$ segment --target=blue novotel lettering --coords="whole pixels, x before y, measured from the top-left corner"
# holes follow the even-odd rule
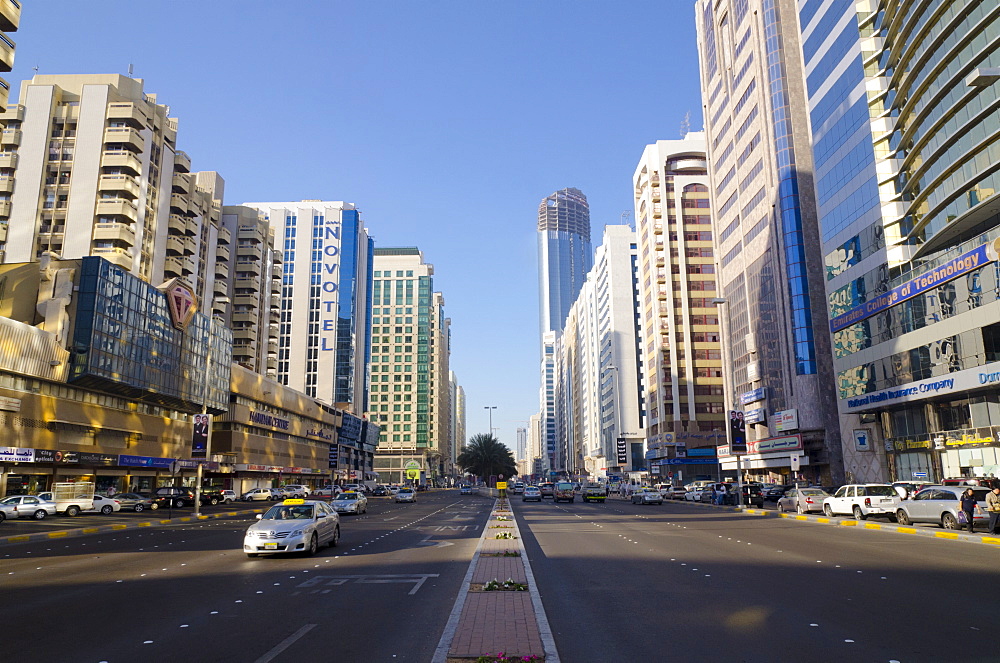
[[[326,225],[322,236],[324,244],[322,250],[322,278],[321,287],[323,295],[321,302],[320,340],[319,347],[320,351],[328,352],[336,349],[338,293],[339,283],[340,251],[341,227],[339,218],[325,221]]]
[[[979,373],[979,384],[989,384],[1000,381],[1000,372],[994,372],[992,373]]]
[[[836,332],[879,313],[891,307],[922,294],[942,284],[979,268],[995,259],[987,251],[987,245],[983,245],[945,263],[939,267],[910,280],[846,312],[831,319],[830,324],[831,332]]]

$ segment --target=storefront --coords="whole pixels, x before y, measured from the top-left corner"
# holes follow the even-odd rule
[[[766,483],[791,483],[795,481],[807,481],[818,485],[823,479],[815,468],[810,467],[810,456],[803,453],[803,442],[801,434],[794,434],[749,441],[747,444],[748,452],[738,456],[731,454],[728,446],[719,446],[719,459],[723,473],[734,476],[741,471],[743,481],[760,481]]]

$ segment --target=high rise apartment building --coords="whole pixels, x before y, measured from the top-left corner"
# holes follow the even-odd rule
[[[156,96],[143,91],[143,81],[117,75],[53,75],[22,82],[18,104],[11,105],[6,113],[0,169],[0,221],[7,233],[0,236],[0,253],[5,263],[37,261],[45,251],[66,260],[99,255],[152,285],[178,277],[193,287],[208,314],[214,300],[216,314],[226,309],[216,296],[226,289],[216,285],[217,274],[228,278],[225,259],[218,259],[217,247],[228,245],[231,239],[220,227],[223,181],[216,173],[191,173],[190,157],[176,148],[176,120],[167,116],[168,107],[156,103]]]
[[[452,414],[450,401],[448,320],[443,315],[443,295],[433,291],[433,265],[424,262],[422,253],[415,247],[381,247],[374,250],[371,308],[372,339],[371,352],[371,403],[367,417],[382,428],[375,459],[375,468],[383,481],[400,482],[413,477],[408,471],[417,472],[422,479],[433,479],[451,473],[446,461],[452,456],[450,444]]]
[[[355,206],[341,201],[304,200],[296,202],[256,202],[241,205],[261,212],[273,228],[282,266],[277,358],[277,377],[282,383],[326,403],[357,414],[367,409],[367,386],[365,370],[368,358],[372,242]]]
[[[795,3],[782,0],[699,0],[696,11],[707,150],[715,215],[716,286],[722,323],[728,410],[742,413],[749,453],[741,460],[744,471],[763,480],[787,483],[793,480],[791,453],[801,454],[799,474],[818,485],[843,482],[840,430],[834,393],[829,338],[826,325],[825,292],[814,189],[812,155]],[[723,457],[722,469],[736,471],[736,457]]]
[[[16,45],[7,33],[16,32],[19,28],[21,8],[20,3],[15,0],[0,0],[0,71],[7,72],[11,71],[13,67]],[[4,119],[2,114],[7,104],[9,95],[9,83],[0,77],[0,123]]]
[[[459,382],[454,372],[450,370],[449,377],[451,392],[451,427],[450,462],[453,467],[457,456],[465,446],[466,440],[466,400],[465,391]]]
[[[555,392],[555,342],[565,323],[566,317],[582,286],[593,261],[589,209],[586,196],[577,188],[567,188],[552,194],[541,201],[538,212],[539,303],[540,308],[541,364],[540,409],[543,433],[545,437],[543,459],[547,471],[566,470],[565,446],[559,449]]]
[[[846,471],[850,480],[939,480],[946,477],[1000,475],[1000,398],[995,386],[1000,365],[1000,281],[996,253],[1000,230],[996,196],[1000,176],[1000,4],[967,0],[907,3],[835,0],[798,3],[811,118],[837,396],[840,407]]]
[[[704,132],[691,132],[682,140],[662,140],[646,147],[633,176],[638,258],[639,355],[642,368],[643,398],[646,408],[645,429],[650,467],[662,467],[661,462],[688,455],[706,454],[706,464],[685,467],[694,473],[714,473],[717,467],[714,455],[715,446],[723,439],[726,420],[723,383],[723,369],[718,310],[712,299],[718,297],[710,189]]]

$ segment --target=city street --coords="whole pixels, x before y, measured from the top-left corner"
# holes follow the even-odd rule
[[[993,587],[1000,579],[995,547],[757,516],[676,503],[642,506],[615,500],[604,503],[523,503],[515,496],[512,503],[561,662],[723,659],[729,661],[996,661],[996,641],[987,619],[1000,605],[993,592],[958,592],[958,587]],[[6,661],[97,663],[136,660],[291,661],[336,655],[339,660],[429,661],[442,634],[493,499],[434,490],[411,505],[373,498],[367,515],[342,517],[343,538],[339,547],[323,549],[315,558],[296,556],[247,559],[239,549],[248,518],[214,520],[1,547],[5,604],[46,619],[24,620],[5,636]]]

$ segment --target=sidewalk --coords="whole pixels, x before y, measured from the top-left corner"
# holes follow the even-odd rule
[[[559,659],[521,538],[519,528],[506,499],[498,499],[490,515],[434,658],[433,663],[467,663],[485,656],[530,657],[539,662],[558,663]],[[520,586],[515,590],[486,591],[485,586],[493,580],[502,583],[509,580]]]

